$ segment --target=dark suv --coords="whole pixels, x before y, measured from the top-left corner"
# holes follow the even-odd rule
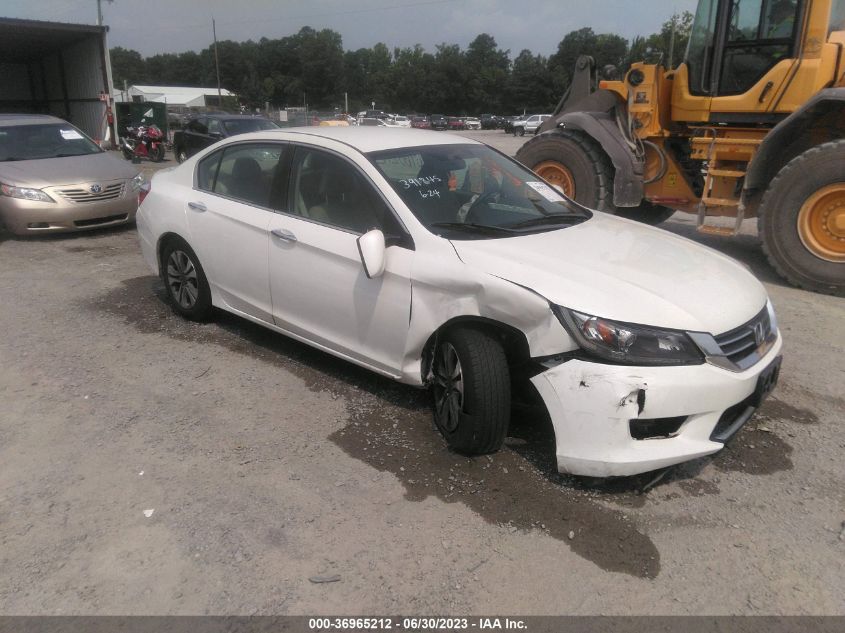
[[[265,118],[246,115],[212,114],[203,114],[191,118],[186,124],[183,129],[174,133],[173,142],[173,148],[177,161],[181,163],[191,156],[221,139],[240,134],[278,128],[276,124]]]
[[[428,118],[430,118],[431,128],[435,130],[446,130],[448,127],[448,122],[447,117],[441,114],[433,114]]]
[[[498,125],[498,119],[500,118],[493,114],[481,114],[480,118],[481,122],[482,129],[496,129]]]

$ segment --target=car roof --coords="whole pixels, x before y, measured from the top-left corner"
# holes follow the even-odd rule
[[[270,130],[236,136],[239,141],[248,140],[263,140],[274,139],[294,141],[299,140],[323,139],[344,144],[364,153],[393,149],[430,145],[471,144],[481,145],[481,143],[465,137],[441,134],[434,132],[409,128],[365,126],[333,127],[314,127],[289,128]]]
[[[67,121],[50,115],[20,113],[22,114],[8,113],[4,113],[0,115],[0,127],[53,123],[67,124]]]
[[[209,119],[224,120],[235,120],[250,119],[269,120],[263,116],[259,116],[239,114],[210,114],[212,113],[206,114],[195,114],[192,118],[196,118],[205,117]]]

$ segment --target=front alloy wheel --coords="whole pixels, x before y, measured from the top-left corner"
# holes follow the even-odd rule
[[[471,455],[485,454],[497,451],[506,437],[510,416],[510,374],[506,356],[502,345],[493,333],[471,327],[456,327],[440,335],[431,359],[431,381],[435,424],[451,448],[460,453]]]
[[[438,421],[438,426],[451,433],[457,429],[464,403],[464,392],[463,375],[460,360],[455,349],[450,342],[444,342],[439,348],[433,367],[434,381],[433,385],[435,404],[435,415]]]

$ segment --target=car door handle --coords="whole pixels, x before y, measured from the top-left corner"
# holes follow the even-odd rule
[[[288,230],[276,228],[271,230],[271,233],[276,237],[285,241],[292,242],[296,242],[297,238],[294,233]]]
[[[204,203],[198,202],[188,202],[188,207],[193,210],[200,212],[204,212],[208,210]]]

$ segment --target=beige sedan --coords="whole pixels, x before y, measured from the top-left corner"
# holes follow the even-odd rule
[[[0,115],[0,224],[13,234],[20,235],[83,230],[132,222],[139,204],[139,195],[144,179],[137,167],[102,150],[85,134],[62,119],[45,115],[7,115]]]

